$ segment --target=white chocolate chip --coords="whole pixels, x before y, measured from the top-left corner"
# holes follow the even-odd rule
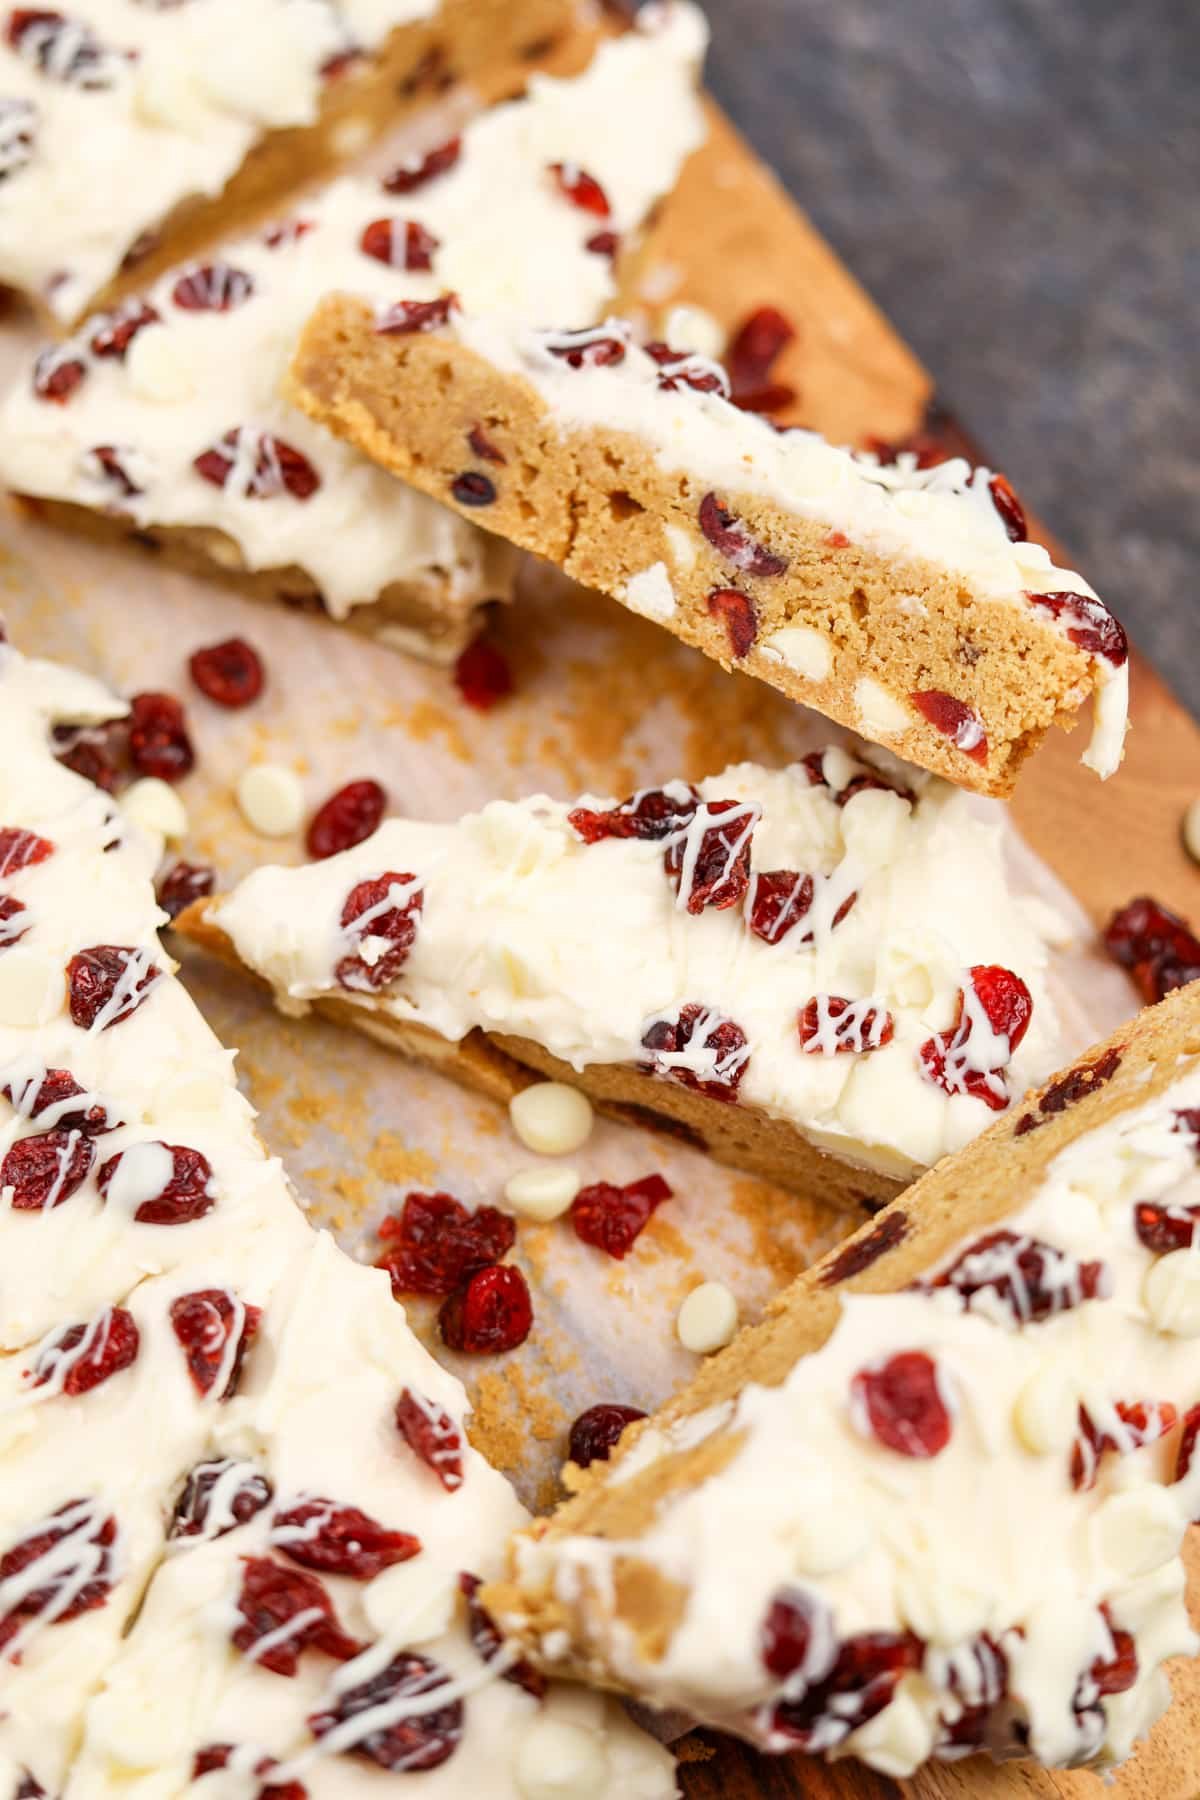
[[[1156,1486],[1116,1494],[1105,1500],[1095,1515],[1094,1528],[1099,1552],[1108,1566],[1120,1576],[1131,1577],[1146,1575],[1160,1567],[1177,1553],[1187,1524],[1179,1505],[1170,1490]]]
[[[738,1309],[736,1299],[728,1287],[718,1281],[707,1281],[690,1292],[679,1309],[676,1332],[683,1347],[698,1354],[706,1354],[721,1349],[731,1341],[738,1328]]]
[[[839,793],[847,786],[857,773],[861,773],[861,768],[840,746],[832,745],[824,751],[822,761],[822,773],[824,781],[835,793]]]
[[[698,554],[698,549],[695,539],[681,527],[668,522],[664,527],[664,532],[674,567],[680,574],[686,574],[694,568]]]
[[[289,836],[298,829],[304,815],[304,797],[302,784],[293,770],[278,764],[264,763],[253,765],[244,771],[237,785],[237,803],[244,817],[254,830],[267,837]]]
[[[1151,1267],[1145,1279],[1142,1296],[1150,1317],[1158,1331],[1178,1336],[1193,1337],[1200,1335],[1200,1256],[1194,1249],[1182,1249],[1159,1257]]]
[[[632,610],[643,616],[656,620],[667,620],[674,614],[676,603],[674,591],[665,564],[660,561],[630,578],[625,588],[623,602]]]
[[[842,811],[842,833],[846,851],[861,861],[868,868],[885,868],[896,860],[911,816],[911,806],[899,795],[886,790],[865,788],[851,798]]]
[[[597,1800],[608,1788],[610,1777],[609,1758],[602,1739],[595,1733],[581,1726],[550,1716],[540,1718],[531,1725],[517,1750],[514,1772],[518,1791],[523,1800]]]
[[[1064,1369],[1051,1360],[1029,1378],[1018,1394],[1014,1405],[1013,1424],[1019,1440],[1031,1452],[1039,1455],[1065,1451],[1072,1442],[1078,1428],[1079,1397],[1075,1387]]]
[[[119,800],[121,810],[129,820],[146,832],[157,835],[168,841],[178,841],[186,835],[188,827],[188,811],[174,788],[160,778],[148,777],[136,781]]]
[[[861,728],[867,735],[878,736],[894,735],[909,728],[913,721],[908,711],[896,697],[871,677],[863,676],[855,683],[854,696]]]
[[[832,665],[832,654],[828,638],[816,628],[802,626],[788,626],[777,631],[764,641],[761,647],[764,654],[783,663],[805,678],[815,681],[824,680],[828,675]]]
[[[870,1540],[870,1529],[864,1513],[843,1494],[837,1499],[830,1488],[815,1495],[806,1490],[800,1495],[795,1518],[789,1522],[788,1540],[796,1573],[808,1576],[822,1576],[844,1568],[865,1550]]]
[[[586,1095],[563,1083],[549,1081],[532,1084],[513,1097],[509,1104],[510,1119],[517,1136],[528,1149],[543,1155],[567,1155],[581,1148],[591,1134],[594,1122],[593,1108]]]
[[[176,334],[164,328],[152,327],[137,332],[126,353],[125,369],[135,396],[146,401],[167,404],[181,403],[192,398],[197,390],[194,375],[178,344]]]
[[[865,1757],[871,1768],[897,1779],[903,1779],[915,1773],[931,1754],[935,1737],[934,1726],[917,1700],[901,1686],[888,1706],[856,1731],[848,1741],[858,1755]]]
[[[505,1185],[505,1197],[513,1211],[522,1217],[541,1224],[558,1218],[567,1211],[582,1186],[582,1180],[577,1170],[557,1164],[543,1164],[522,1169],[513,1174]]]
[[[663,336],[673,349],[690,351],[711,360],[720,361],[725,352],[728,336],[724,328],[712,314],[695,305],[681,304],[670,309],[664,323]]]
[[[1182,828],[1182,835],[1185,848],[1192,859],[1200,864],[1200,796],[1191,802],[1185,811]]]
[[[451,1624],[458,1604],[458,1584],[443,1571],[430,1567],[422,1573],[407,1565],[401,1565],[386,1571],[367,1585],[363,1595],[363,1606],[369,1624],[381,1636],[391,1629],[398,1616],[404,1616],[406,1641],[412,1644],[431,1641],[443,1635]]]
[[[65,992],[65,979],[62,964],[23,945],[16,944],[0,955],[0,1024],[19,1027],[28,1027],[47,1023],[62,1009]]]

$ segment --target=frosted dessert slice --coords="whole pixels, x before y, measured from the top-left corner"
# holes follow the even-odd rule
[[[1006,873],[1001,820],[949,785],[883,757],[884,769],[834,746],[780,772],[740,764],[693,786],[680,780],[619,800],[496,802],[455,824],[392,820],[357,848],[301,869],[261,868],[225,896],[182,915],[177,927],[238,960],[266,982],[289,1012],[313,1006],[505,1099],[535,1073],[577,1083],[617,1116],[661,1118],[726,1161],[850,1207],[891,1197],[918,1172],[976,1134],[1066,1055],[1046,944]]]
[[[69,0],[61,9],[7,7],[0,22],[0,283],[21,290],[58,324],[67,325],[169,254],[192,250],[324,174],[396,121],[410,92],[502,63],[569,29],[577,14],[570,0],[526,0],[514,9],[501,0],[255,0],[193,0],[186,6],[130,0]]]
[[[322,1764],[317,1786],[340,1793],[363,1782],[356,1754],[377,1761],[372,1719],[352,1725],[396,1657],[403,1663],[405,1707],[388,1717],[387,1741],[411,1745],[430,1724],[440,1747],[385,1765],[432,1771],[468,1740],[473,1761],[488,1747],[502,1800],[541,1800],[557,1769],[598,1800],[664,1800],[675,1791],[670,1759],[602,1700],[544,1691],[531,1673],[516,1699],[503,1690],[510,1654],[464,1592],[453,1628],[446,1594],[463,1574],[497,1573],[505,1538],[524,1517],[506,1483],[466,1446],[464,1392],[418,1348],[382,1274],[367,1274],[307,1225],[280,1165],[257,1142],[231,1063],[186,996],[161,945],[151,876],[158,848],[113,810],[106,795],[56,761],[54,728],[114,718],[123,708],[91,680],[20,656],[0,635],[0,1165],[0,1492],[0,1792],[23,1796],[125,1789],[130,1763],[154,1793],[181,1792],[205,1772],[212,1793],[247,1785],[245,1734]],[[447,1634],[446,1661],[469,1691],[495,1683],[496,1695],[471,1701],[468,1728],[457,1695],[430,1713],[421,1644]],[[191,1710],[199,1737],[164,1737],[157,1726],[170,1712],[160,1681],[136,1685],[169,1662],[182,1678],[169,1703]],[[169,1560],[185,1545],[226,1611],[191,1613],[194,1590]],[[97,1705],[79,1772],[71,1774],[91,1701],[107,1680],[117,1699]],[[322,1677],[312,1688],[284,1678],[309,1651]],[[238,1716],[241,1671],[250,1671],[253,1713]],[[463,1791],[430,1773],[429,1793]],[[232,1712],[217,1705],[229,1666]],[[336,1574],[337,1615],[322,1581]],[[351,1663],[363,1682],[337,1682]]]
[[[507,1484],[466,1442],[464,1390],[416,1344],[381,1272],[360,1268],[320,1237],[292,1272],[273,1309],[273,1354],[250,1367],[215,1428],[208,1460],[186,1484],[165,1560],[152,1581],[143,1610],[87,1712],[83,1748],[66,1792],[71,1800],[128,1793],[131,1782],[159,1795],[236,1796],[299,1781],[312,1799],[374,1792],[383,1772],[406,1776],[405,1790],[432,1797],[480,1793],[499,1800],[547,1800],[559,1794],[606,1800],[665,1800],[676,1793],[670,1759],[601,1695],[547,1684],[500,1641],[476,1597],[480,1583],[499,1569],[506,1536],[527,1519]]]
[[[1100,1046],[939,1168],[785,1293],[764,1324],[743,1334],[650,1423],[632,1428],[611,1460],[579,1475],[577,1497],[516,1541],[510,1578],[483,1598],[542,1668],[575,1672],[739,1733],[764,1749],[856,1756],[893,1777],[980,1750],[1054,1766],[1121,1761],[1170,1702],[1164,1659],[1197,1651],[1184,1600],[1183,1533],[1200,1512],[1200,1390],[1195,1346],[1200,1329],[1200,1139],[1200,987],[1193,984]],[[1151,1751],[1143,1777],[1147,1794],[1160,1788]]]
[[[434,498],[468,509],[475,521],[644,614],[729,668],[739,668],[961,786],[1004,797],[1045,732],[1092,696],[1097,726],[1084,760],[1104,777],[1120,766],[1126,723],[1129,654],[1122,628],[1079,575],[1056,567],[1044,549],[1028,541],[1024,512],[1005,478],[956,458],[926,469],[911,453],[886,467],[801,429],[784,430],[731,404],[725,371],[682,347],[640,346],[623,320],[568,330],[535,329],[510,317],[484,317],[446,280],[439,309],[380,312],[356,285],[324,300],[299,343],[289,392],[310,416]],[[491,453],[485,465],[469,439],[473,421],[485,420]]]
[[[586,71],[571,81],[534,77],[527,98],[486,111],[453,137],[376,179],[349,178],[301,202],[294,217],[166,274],[148,293],[88,322],[69,341],[46,349],[14,385],[0,413],[0,479],[53,520],[102,537],[147,540],[187,568],[234,581],[257,596],[316,606],[374,636],[448,660],[462,651],[482,602],[510,594],[515,561],[512,549],[391,477],[303,417],[279,392],[289,357],[309,313],[332,287],[357,287],[381,310],[435,298],[449,282],[480,308],[507,307],[537,315],[599,318],[614,297],[616,252],[632,240],[706,133],[696,85],[707,33],[699,13],[678,0],[669,9],[647,9],[639,26],[602,45]],[[483,419],[474,423],[477,456],[491,454]],[[210,0],[161,17],[179,20],[210,10]]]

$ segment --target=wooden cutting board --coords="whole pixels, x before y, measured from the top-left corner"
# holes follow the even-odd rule
[[[732,327],[758,305],[773,304],[786,313],[798,331],[774,372],[798,391],[790,418],[839,442],[896,441],[924,428],[965,449],[970,442],[936,404],[933,381],[771,174],[714,107],[711,137],[661,214],[636,288],[650,309],[660,309],[676,290]],[[1069,886],[1098,924],[1134,894],[1149,892],[1186,915],[1200,919],[1200,873],[1181,847],[1183,809],[1200,791],[1200,731],[1158,676],[1135,652],[1132,673],[1132,730],[1125,764],[1117,777],[1103,785],[1078,763],[1086,721],[1071,735],[1053,732],[1023,774],[1013,810],[1024,837]],[[696,1735],[684,1744],[681,1777],[688,1800],[1012,1800],[1101,1800],[1197,1800],[1200,1795],[1200,1662],[1178,1664],[1173,1671],[1174,1706],[1145,1745],[1108,1786],[1091,1772],[1049,1773],[1018,1764],[997,1767],[981,1759],[932,1767],[911,1781],[893,1782],[849,1761],[827,1767],[806,1758],[766,1759],[725,1740]],[[1200,1623],[1200,1536],[1193,1532],[1190,1554],[1194,1619]],[[1105,571],[1084,565],[1095,586],[1105,594]],[[1006,471],[1020,491],[1020,469]]]

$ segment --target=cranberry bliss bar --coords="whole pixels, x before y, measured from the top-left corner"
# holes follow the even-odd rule
[[[737,1732],[769,1751],[853,1754],[892,1776],[982,1749],[1052,1765],[1121,1761],[1171,1699],[1162,1661],[1197,1647],[1184,1604],[1183,1533],[1200,1511],[1198,1368],[1200,1264],[1193,1241],[1200,1210],[1200,988],[1194,985],[1147,1012],[938,1169],[782,1296],[765,1323],[744,1333],[653,1421],[630,1430],[612,1459],[576,1476],[580,1492],[555,1516],[516,1541],[511,1580],[484,1598],[542,1667],[582,1674]]]
[[[360,846],[302,869],[261,868],[230,894],[182,914],[178,928],[235,957],[269,984],[287,1011],[315,1006],[504,1099],[536,1072],[575,1082],[618,1115],[659,1116],[726,1161],[849,1207],[884,1199],[974,1134],[1069,1053],[1048,980],[1048,950],[1008,882],[999,822],[975,816],[980,803],[935,778],[891,762],[889,775],[835,747],[781,772],[743,764],[693,786],[679,780],[624,800],[497,802],[453,825],[392,819]]]
[[[72,0],[64,10],[5,6],[0,17],[0,283],[24,291],[50,319],[64,326],[150,269],[271,207],[395,123],[407,94],[503,63],[571,27],[577,8],[567,0],[371,0],[208,0],[183,6],[171,0]]]
[[[676,1792],[669,1758],[606,1700],[550,1685],[504,1648],[476,1596],[477,1581],[498,1571],[506,1538],[526,1518],[506,1482],[466,1443],[464,1390],[418,1346],[382,1272],[366,1271],[306,1223],[280,1166],[258,1142],[230,1062],[175,978],[161,946],[151,873],[159,848],[118,814],[105,794],[55,760],[53,726],[97,722],[123,710],[90,680],[20,656],[0,639],[0,711],[6,732],[0,791],[0,1792],[14,1796],[184,1792],[202,1776],[208,1793],[338,1800],[370,1789],[380,1770],[407,1772],[413,1793],[546,1800],[552,1771],[596,1800],[665,1800]]]
[[[292,393],[307,413],[425,492],[470,509],[480,523],[644,614],[729,667],[744,669],[912,761],[978,791],[1005,797],[1044,732],[1093,694],[1098,725],[1084,760],[1105,777],[1121,762],[1127,707],[1127,647],[1123,631],[1079,575],[1055,567],[1044,549],[1027,541],[1024,513],[1006,480],[957,458],[926,469],[910,454],[887,466],[735,408],[721,367],[663,343],[640,348],[622,320],[579,331],[546,331],[475,316],[447,282],[440,308],[381,313],[358,294],[327,297],[302,338],[292,372]],[[493,452],[484,466],[471,437],[481,428]]]
[[[295,218],[223,248],[216,260],[174,269],[144,296],[91,320],[71,340],[44,350],[6,398],[0,428],[0,476],[56,521],[106,536],[150,538],[178,563],[231,577],[257,595],[318,604],[373,636],[446,660],[462,650],[480,602],[509,592],[515,555],[508,546],[407,487],[311,423],[279,396],[280,381],[302,326],[321,296],[339,285],[362,288],[378,308],[438,294],[448,281],[481,308],[499,305],[540,315],[600,316],[614,296],[617,243],[629,244],[706,132],[695,84],[706,41],[702,17],[681,1],[600,47],[587,70],[572,81],[533,77],[528,98],[483,113],[461,133],[374,180],[349,178],[304,201]],[[481,428],[475,453],[486,461],[491,447]]]

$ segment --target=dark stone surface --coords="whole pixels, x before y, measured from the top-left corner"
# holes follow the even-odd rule
[[[1200,557],[1200,6],[1196,0],[713,0],[709,2],[714,39],[709,78],[719,98],[932,371],[945,399],[1069,548],[1074,559],[1193,710],[1200,713],[1200,658],[1193,649]]]

